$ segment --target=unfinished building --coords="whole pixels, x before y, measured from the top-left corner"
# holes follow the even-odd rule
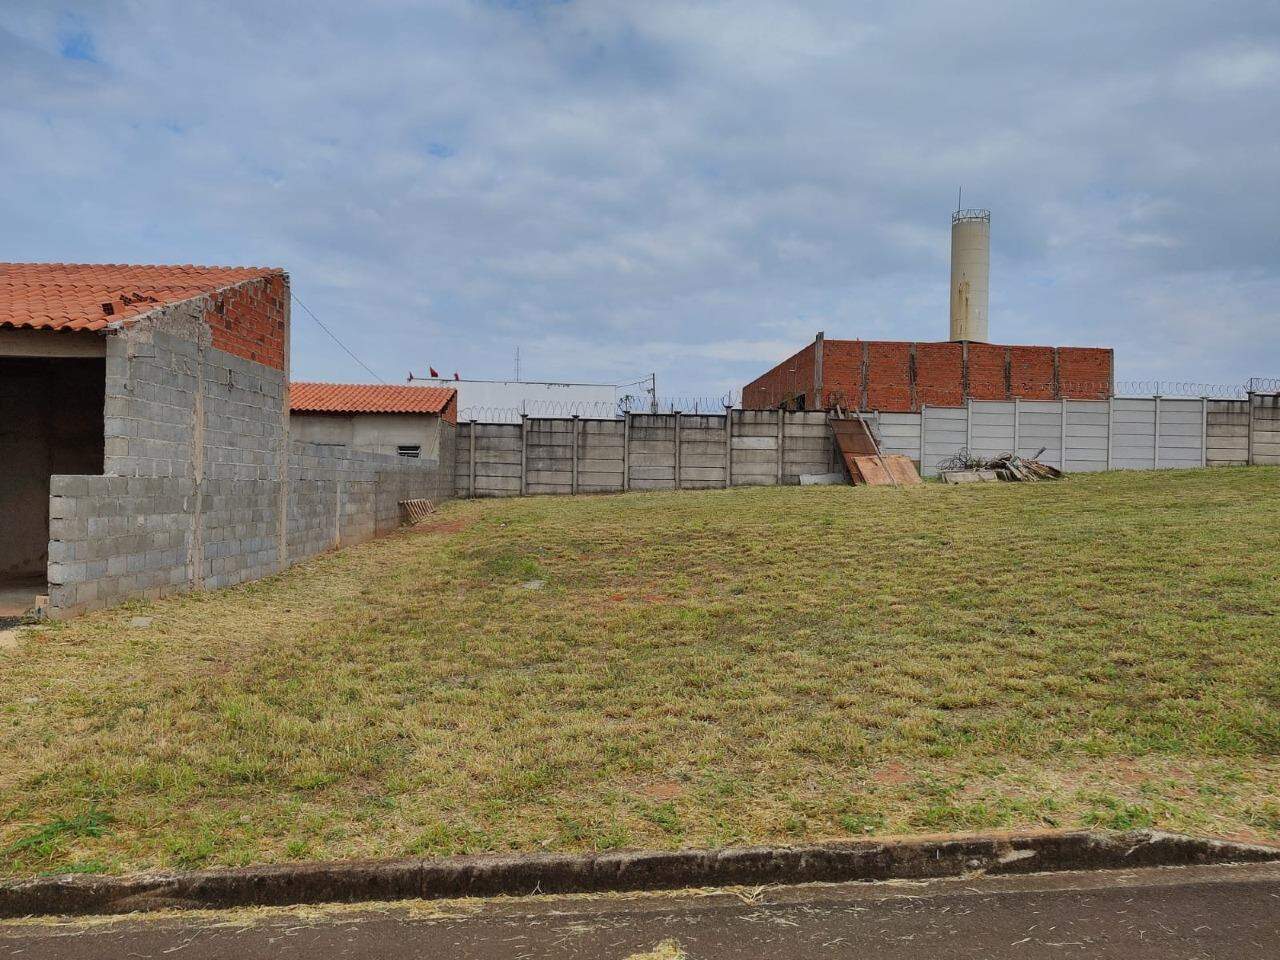
[[[224,586],[264,576],[318,550],[372,536],[398,524],[396,498],[445,496],[452,484],[438,464],[331,446],[289,442],[289,282],[285,272],[273,268],[48,264],[0,264],[0,617],[29,610],[42,597],[49,616],[65,616],[125,599]],[[452,428],[440,443],[452,458]]]
[[[1113,350],[1106,348],[1056,347],[1000,345],[974,341],[952,342],[871,341],[827,339],[819,332],[812,342],[742,388],[743,409],[825,410],[835,406],[887,412],[917,412],[925,406],[963,406],[967,400],[1107,400],[1114,394]]]

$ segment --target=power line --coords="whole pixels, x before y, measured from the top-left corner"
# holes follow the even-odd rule
[[[291,297],[320,327],[337,344],[358,364],[363,368],[380,383],[385,384],[387,383],[347,347],[291,290]]]

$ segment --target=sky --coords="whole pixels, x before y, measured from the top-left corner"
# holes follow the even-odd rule
[[[665,0],[436,0],[432,2],[5,2],[0,8],[0,260],[284,266],[298,298],[384,381],[429,368],[473,378],[510,377],[517,346],[525,379],[620,382],[656,372],[660,395],[722,398],[823,332],[830,338],[947,339],[950,217],[962,185],[965,205],[992,209],[990,332],[993,342],[1115,347],[1117,379],[1237,383],[1249,377],[1280,377],[1280,3],[1261,2],[848,2],[669,2]],[[369,376],[295,304],[292,341],[294,378],[367,382]]]

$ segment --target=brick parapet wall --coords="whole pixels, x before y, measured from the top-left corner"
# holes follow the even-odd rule
[[[232,355],[279,370],[286,369],[288,306],[290,294],[287,276],[282,273],[241,283],[211,295],[203,314],[204,321],[210,327],[213,346]]]
[[[816,352],[814,343],[810,343],[789,358],[743,388],[743,405],[748,408],[767,409],[794,402],[796,398],[803,397],[807,406],[820,405],[821,399],[814,394]],[[826,358],[824,344],[824,368]]]
[[[746,386],[741,400],[745,409],[768,409],[792,404],[797,395],[804,398],[806,409],[828,409],[836,405],[894,412],[913,412],[930,405],[951,406],[970,400],[1011,400],[1106,399],[1112,395],[1113,353],[1110,349],[1062,347],[1010,346],[983,343],[823,340],[820,390],[804,386],[812,380],[814,348],[812,344]]]
[[[959,343],[913,343],[915,362],[914,402],[908,406],[891,406],[885,405],[872,408],[893,411],[917,409],[922,405],[953,406],[963,404],[965,396],[965,347]]]

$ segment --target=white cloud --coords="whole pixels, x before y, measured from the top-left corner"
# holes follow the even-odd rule
[[[1087,1],[1072,16],[1026,3],[848,5],[837,0],[689,4],[670,0],[507,4],[448,0],[419,5],[79,3],[62,12],[32,0],[0,9],[0,153],[4,259],[274,263],[290,269],[298,295],[389,380],[427,363],[479,376],[506,371],[519,344],[532,376],[611,381],[655,369],[669,392],[713,396],[750,379],[824,330],[829,337],[945,337],[948,215],[960,182],[968,202],[993,207],[992,335],[1006,341],[1113,345],[1126,377],[1229,378],[1280,371],[1280,236],[1277,47],[1280,13],[1262,0],[1223,7],[1173,0],[1151,11]],[[349,378],[359,371],[297,310],[293,360],[300,376]],[[63,57],[68,15],[91,46],[93,61]]]

